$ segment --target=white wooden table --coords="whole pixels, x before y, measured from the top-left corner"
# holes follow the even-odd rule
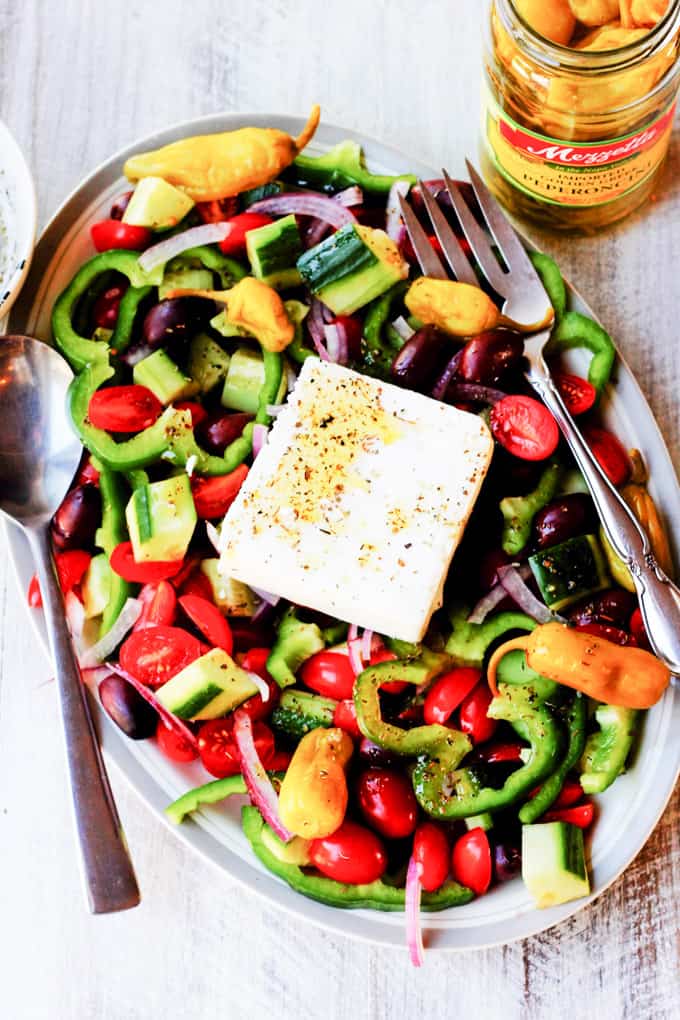
[[[217,874],[167,832],[115,773],[112,780],[145,898],[137,911],[96,919],[84,913],[69,816],[54,686],[26,621],[24,603],[0,551],[0,1017],[10,1020],[146,1020],[153,1017],[301,1020],[380,1020],[473,1016],[486,1020],[547,1017],[678,1018],[680,859],[678,793],[642,854],[611,890],[570,922],[524,943],[459,956],[432,954],[419,974],[408,966],[405,953],[350,942],[284,916]],[[124,143],[174,121],[220,110],[306,114],[313,100],[321,103],[325,120],[361,131],[457,172],[466,153],[475,154],[478,119],[480,0],[398,0],[324,5],[315,0],[190,0],[94,2],[90,0],[0,0],[0,110],[34,167],[42,223],[84,174]],[[677,349],[680,247],[680,145],[676,136],[665,186],[653,208],[602,238],[581,240],[539,239],[602,314],[644,385],[680,467],[677,393],[680,379]]]

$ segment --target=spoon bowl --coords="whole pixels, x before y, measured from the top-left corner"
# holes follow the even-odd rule
[[[38,340],[27,336],[8,336],[0,339],[0,511],[18,523],[27,535],[36,566],[59,693],[75,821],[79,840],[82,868],[90,908],[93,913],[105,913],[133,907],[139,902],[139,893],[91,717],[85,691],[66,624],[64,603],[52,554],[50,539],[50,521],[70,486],[83,450],[71,427],[67,407],[67,392],[73,373],[59,353]]]

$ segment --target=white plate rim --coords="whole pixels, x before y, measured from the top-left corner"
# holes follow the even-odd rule
[[[303,898],[261,868],[254,858],[245,859],[215,838],[213,823],[208,816],[176,828],[162,815],[169,796],[130,748],[131,742],[122,736],[102,712],[103,748],[140,796],[183,841],[237,881],[291,913],[324,928],[368,942],[403,946],[402,924],[388,923],[395,916],[366,911],[342,911]],[[248,125],[277,126],[295,135],[301,128],[305,119],[275,114],[244,115],[229,112],[184,121],[132,143],[102,163],[67,197],[46,227],[37,246],[33,269],[16,306],[11,325],[19,331],[25,330],[41,282],[56,253],[66,225],[85,210],[105,184],[121,178],[116,171],[128,155],[142,148],[154,148],[188,134],[232,129]],[[506,931],[494,930],[494,918],[484,923],[442,926],[441,915],[425,915],[424,926],[433,948],[461,950],[499,945],[542,932],[570,917],[597,898],[619,877],[648,840],[672,793],[680,767],[680,741],[671,739],[662,783],[656,797],[640,806],[646,810],[644,822],[619,863],[587,898],[544,911],[525,910]],[[423,176],[437,176],[429,166],[353,131],[322,124],[311,148],[319,150],[350,136],[363,145],[369,162],[396,172],[411,171]],[[619,360],[629,399],[644,406],[645,425],[654,456],[670,473],[662,486],[674,494],[674,501],[663,500],[663,508],[680,507],[680,491],[664,440],[637,382],[623,359]],[[14,571],[24,590],[30,565],[19,529],[7,524],[8,545]],[[680,698],[670,689],[659,708],[663,734],[680,733]],[[576,304],[593,314],[576,290],[570,288]],[[43,621],[33,613],[33,621],[44,645]],[[677,546],[680,529],[680,517],[674,516],[673,537]],[[458,915],[467,908],[456,908]]]
[[[8,315],[30,270],[37,232],[37,200],[34,180],[25,157],[14,137],[6,124],[0,119],[0,142],[1,162],[12,169],[17,194],[15,198],[23,207],[23,216],[13,237],[14,242],[17,246],[13,258],[14,268],[5,279],[0,279],[0,322]]]

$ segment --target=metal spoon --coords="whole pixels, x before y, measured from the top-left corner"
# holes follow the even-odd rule
[[[90,910],[94,913],[107,913],[137,906],[140,896],[90,714],[89,708],[65,621],[63,600],[52,556],[49,535],[50,521],[69,487],[80,460],[82,448],[70,425],[65,398],[72,374],[65,360],[54,350],[36,339],[24,336],[0,336],[0,510],[20,525],[28,538],[37,569],[58,686],[76,826],[80,845],[82,868]]]

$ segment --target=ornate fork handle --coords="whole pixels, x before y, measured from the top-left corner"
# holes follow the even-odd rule
[[[543,358],[540,354],[531,358],[526,377],[554,416],[588,485],[608,539],[615,551],[630,570],[639,599],[642,614],[654,651],[674,674],[680,674],[680,590],[668,577],[656,562],[647,536],[625,502],[604,474],[569,413],[548,370]],[[535,351],[539,346],[541,338],[535,336],[530,343]]]

